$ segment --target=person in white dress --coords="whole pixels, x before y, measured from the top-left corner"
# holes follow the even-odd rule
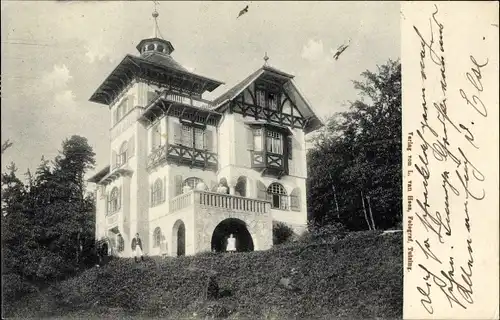
[[[204,182],[200,181],[201,182],[198,182],[196,186],[196,190],[203,191],[205,191],[207,188]]]
[[[220,183],[217,189],[217,191],[218,193],[227,194],[227,187],[226,187],[221,183]]]
[[[233,237],[233,234],[230,234],[230,236],[227,240],[227,246],[226,251],[231,252],[235,252],[236,250],[236,238]]]
[[[190,186],[186,183],[183,188],[183,193],[187,193],[192,190]]]

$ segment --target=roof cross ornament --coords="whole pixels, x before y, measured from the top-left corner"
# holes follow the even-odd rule
[[[267,52],[265,52],[265,56],[263,57],[264,61],[264,66],[268,66],[268,62],[269,58],[267,54]]]

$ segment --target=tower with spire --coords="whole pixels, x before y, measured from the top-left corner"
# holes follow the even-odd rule
[[[135,234],[139,233],[145,254],[176,256],[206,251],[225,251],[227,239],[231,233],[235,236],[237,251],[265,250],[272,246],[272,220],[288,223],[298,234],[305,230],[307,219],[305,187],[306,171],[305,134],[315,130],[322,125],[307,101],[294,84],[292,75],[269,66],[266,52],[263,66],[214,100],[203,99],[204,92],[217,90],[223,82],[190,72],[171,57],[175,47],[161,35],[158,21],[159,15],[155,2],[152,37],[141,40],[137,45],[138,55],[127,54],[91,96],[90,101],[107,106],[110,114],[110,139],[109,164],[88,180],[97,186],[96,213],[96,237],[107,242],[112,254],[126,257],[133,256],[131,241]]]

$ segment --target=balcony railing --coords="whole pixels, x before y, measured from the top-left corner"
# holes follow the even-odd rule
[[[217,169],[218,160],[217,153],[206,150],[201,150],[180,145],[174,144],[167,144],[167,145],[159,147],[151,152],[151,153],[148,157],[147,167],[152,167],[159,163],[161,163],[165,160],[169,160],[179,164],[187,165],[191,167],[196,167],[206,169]]]
[[[200,108],[210,108],[212,104],[210,101],[196,98],[191,98],[188,96],[181,95],[177,94],[169,93],[164,96],[164,99],[170,101],[183,104],[192,106]]]
[[[194,195],[193,191],[191,191],[177,196],[170,200],[170,207],[169,205],[170,212],[174,212],[182,209],[192,205],[194,202]]]
[[[194,190],[187,193],[179,195],[170,201],[170,212],[174,212],[193,205],[198,206],[227,209],[237,211],[259,213],[268,213],[270,210],[270,203],[267,201],[237,196],[197,190]]]

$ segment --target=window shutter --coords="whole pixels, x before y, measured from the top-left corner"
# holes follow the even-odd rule
[[[205,132],[205,148],[209,151],[214,151],[213,144],[213,132],[212,130],[207,128]]]
[[[150,184],[150,207],[153,207],[155,205],[153,196],[154,190],[154,182],[151,186]]]
[[[166,187],[166,178],[164,175],[163,182],[163,199],[161,200],[166,201],[167,196],[166,193],[167,188]]]
[[[267,200],[267,189],[263,183],[259,180],[257,180],[256,185],[257,193],[257,197],[258,199]]]
[[[177,175],[174,177],[175,181],[175,196],[182,194],[182,184],[183,180],[181,175]]]
[[[174,131],[174,143],[179,144],[181,144],[182,141],[181,136],[181,124],[176,122],[172,123]]]
[[[296,211],[300,211],[300,189],[298,188],[294,188],[290,194],[290,206],[291,210]]]
[[[287,145],[288,155],[288,159],[292,159],[293,140],[293,137],[289,136],[288,138],[287,136]]]
[[[156,93],[152,91],[148,91],[147,94],[147,101],[146,105],[149,105],[157,95]]]
[[[128,150],[127,154],[129,159],[135,155],[135,140],[133,135],[129,140],[128,145]]]
[[[105,197],[106,205],[106,211],[105,209],[106,215],[109,213],[109,192],[107,192]]]
[[[254,150],[254,139],[253,132],[252,128],[248,127],[247,128],[247,150]]]
[[[121,209],[122,197],[122,187],[120,186],[118,190],[118,206],[117,210],[120,210]]]
[[[112,168],[116,168],[117,166],[117,155],[116,151],[113,150],[112,153]]]
[[[127,104],[127,110],[130,111],[134,108],[134,97],[133,95],[129,95],[128,97]]]

